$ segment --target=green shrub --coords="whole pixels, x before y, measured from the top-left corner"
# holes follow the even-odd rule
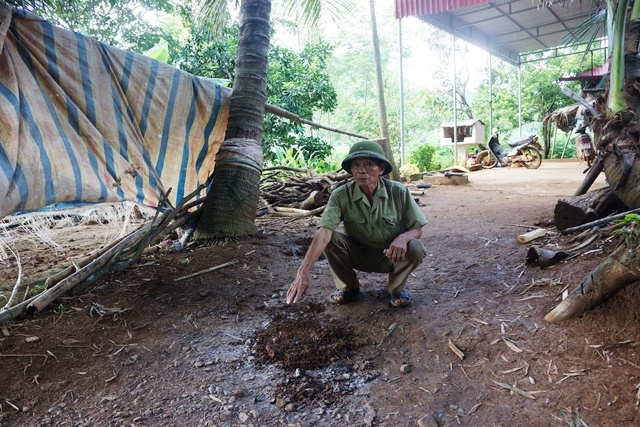
[[[434,146],[427,144],[423,144],[410,154],[410,162],[416,164],[420,171],[427,171],[431,170],[432,165],[432,161],[436,153],[436,149]]]
[[[454,156],[452,147],[448,146],[440,147],[437,149],[436,154],[432,160],[431,169],[429,170],[441,170],[447,167],[454,165]]]
[[[411,163],[413,163],[417,165],[420,171],[424,172],[444,169],[445,168],[454,164],[454,157],[452,148],[448,146],[442,147],[438,147],[428,144],[423,144],[411,153],[409,157]]]
[[[281,146],[275,146],[271,148],[271,154],[268,158],[266,155],[264,163],[266,167],[279,166],[284,166],[303,169],[310,169],[317,173],[333,172],[339,170],[341,167],[339,163],[324,158],[326,152],[322,151],[317,155],[315,153],[307,157],[304,149],[309,149],[309,146],[302,147],[298,146],[294,146],[288,149]]]

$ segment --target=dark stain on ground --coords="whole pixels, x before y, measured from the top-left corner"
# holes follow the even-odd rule
[[[309,370],[325,368],[338,358],[348,357],[352,350],[349,344],[353,342],[352,330],[315,318],[290,318],[277,314],[269,326],[256,332],[254,351],[257,364],[275,364],[286,370],[291,371],[297,369]]]
[[[256,365],[274,364],[285,371],[283,378],[276,383],[273,398],[277,405],[292,403],[298,405],[311,403],[329,405],[337,403],[346,395],[353,392],[359,385],[374,379],[377,375],[373,369],[371,361],[357,361],[350,357],[360,345],[351,328],[331,323],[328,319],[311,313],[289,317],[285,314],[276,314],[270,324],[265,328],[258,331],[254,337],[255,344],[252,352],[255,356]]]

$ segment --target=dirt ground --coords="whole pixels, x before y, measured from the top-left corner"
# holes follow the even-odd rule
[[[563,290],[574,288],[613,248],[617,240],[605,235],[578,257],[546,269],[524,265],[529,244],[517,244],[516,236],[542,226],[548,233],[534,243],[556,251],[569,246],[572,236],[559,236],[553,225],[553,208],[559,199],[568,198],[582,181],[585,164],[545,160],[539,170],[495,169],[470,173],[467,186],[434,185],[418,198],[428,220],[423,239],[429,255],[407,284],[414,301],[408,308],[392,308],[386,295],[384,274],[361,274],[362,298],[351,305],[335,306],[326,301],[333,287],[327,263],[321,260],[313,269],[313,287],[300,304],[286,305],[284,297],[315,230],[318,219],[259,218],[259,235],[217,247],[199,247],[154,253],[130,270],[101,279],[87,294],[64,296],[39,314],[3,324],[0,347],[4,373],[0,379],[0,426],[567,426],[639,426],[640,373],[637,290],[628,288],[579,318],[552,325],[542,318],[560,301]],[[54,251],[32,237],[18,246],[24,277],[29,277],[104,244],[106,225],[84,225],[50,230],[61,247]],[[11,255],[3,264],[3,284],[14,284],[19,271]],[[236,263],[188,278],[183,277],[228,262]],[[601,176],[593,188],[605,183]]]

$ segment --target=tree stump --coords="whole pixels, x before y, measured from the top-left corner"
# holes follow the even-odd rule
[[[613,192],[612,188],[608,185],[601,188],[567,200],[559,200],[556,205],[554,211],[554,216],[556,228],[560,231],[583,224],[594,221],[612,214],[628,210]]]

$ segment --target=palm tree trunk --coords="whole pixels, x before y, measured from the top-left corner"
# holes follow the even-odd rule
[[[213,182],[202,208],[202,215],[194,234],[195,240],[213,243],[229,238],[242,237],[256,232],[254,224],[259,195],[259,186],[263,160],[261,142],[266,95],[271,0],[242,0],[240,10],[240,22],[238,50],[232,96],[230,100],[230,110],[225,139],[216,156],[216,163]]]
[[[611,77],[608,88],[607,105],[601,102],[595,105],[600,114],[592,119],[590,126],[594,130],[596,144],[602,159],[597,161],[602,164],[608,182],[615,194],[625,206],[632,210],[640,208],[640,162],[635,162],[640,146],[640,127],[637,116],[638,98],[640,83],[635,76],[640,76],[637,70],[637,41],[640,34],[640,26],[636,20],[628,26],[623,25],[626,14],[626,1],[620,3],[616,16],[618,32],[626,30],[624,44],[614,35],[609,37],[612,48]],[[569,296],[544,317],[546,321],[555,322],[579,315],[584,311],[597,305],[629,284],[640,282],[640,260],[638,243],[627,241],[606,258],[602,263],[585,277],[577,288],[572,291]]]

